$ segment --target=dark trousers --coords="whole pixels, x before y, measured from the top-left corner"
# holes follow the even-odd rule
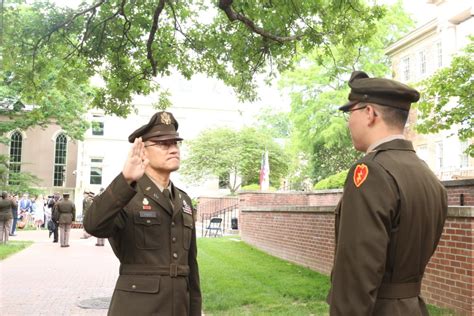
[[[53,239],[54,237],[53,241],[55,242],[58,242],[58,229],[59,225],[57,222],[55,228],[53,231]]]
[[[15,234],[18,217],[17,219],[18,216],[13,216],[13,220],[11,230],[11,234],[13,235]]]

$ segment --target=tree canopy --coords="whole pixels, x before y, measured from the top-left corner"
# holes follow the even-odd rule
[[[279,145],[273,141],[270,135],[250,127],[246,127],[238,131],[227,128],[210,129],[203,132],[195,139],[188,142],[187,155],[179,172],[193,182],[197,183],[210,176],[232,177],[228,184],[229,190],[233,193],[237,191],[241,185],[245,185],[254,183],[258,183],[262,154],[266,148],[269,153],[270,175],[270,183],[279,188],[281,178],[285,176],[288,170],[287,163],[288,159]],[[239,176],[241,179],[241,183],[237,180]]]
[[[349,91],[347,82],[353,70],[365,70],[370,76],[386,77],[390,72],[389,61],[384,52],[389,43],[397,39],[406,32],[413,23],[403,10],[400,1],[389,8],[384,16],[371,30],[366,36],[364,42],[356,46],[346,47],[342,42],[332,45],[315,47],[314,50],[298,59],[298,67],[285,73],[280,83],[281,87],[289,91],[291,98],[291,108],[290,119],[293,127],[292,138],[296,149],[303,152],[303,159],[308,161],[312,179],[317,181],[347,169],[360,155],[353,149],[352,144],[345,120],[337,109],[346,102]],[[293,165],[293,171],[298,174],[299,165]]]
[[[279,0],[265,1],[254,0],[248,1],[218,0],[216,4],[206,0],[182,1],[162,0],[158,1],[108,0],[83,1],[77,8],[59,7],[47,1],[12,0],[2,6],[1,48],[3,68],[1,72],[2,85],[9,87],[10,92],[0,98],[11,97],[42,107],[51,103],[60,106],[65,100],[51,94],[58,92],[70,99],[76,98],[83,103],[124,117],[133,110],[132,97],[136,94],[146,95],[159,89],[159,78],[168,76],[172,72],[180,72],[186,79],[199,72],[218,78],[234,88],[241,98],[251,100],[256,98],[254,76],[263,73],[270,77],[292,66],[294,54],[307,52],[316,47],[326,47],[333,44],[339,44],[345,47],[358,47],[385,11],[381,6],[369,6],[362,1],[332,1],[312,0],[290,1]],[[84,87],[94,75],[100,76],[105,83],[90,90]]]
[[[460,140],[465,141],[474,138],[474,36],[470,36],[470,42],[462,53],[454,57],[449,67],[446,67],[439,70],[432,76],[421,82],[420,87],[422,99],[416,105],[419,111],[419,119],[416,127],[417,131],[426,134],[456,128]],[[467,150],[470,156],[474,158],[474,144],[470,144]]]

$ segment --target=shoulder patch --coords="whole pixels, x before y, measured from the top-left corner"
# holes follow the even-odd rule
[[[358,164],[355,169],[354,171],[353,178],[354,183],[356,187],[360,187],[367,178],[368,176],[369,171],[367,165],[363,164]]]

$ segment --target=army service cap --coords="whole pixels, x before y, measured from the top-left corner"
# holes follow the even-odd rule
[[[178,141],[183,140],[177,132],[178,128],[178,123],[174,117],[170,112],[161,111],[154,114],[151,118],[148,124],[144,125],[136,130],[130,135],[128,139],[130,143],[133,143],[136,138],[141,137],[143,141],[149,140],[153,141],[168,140],[176,140]]]
[[[349,101],[338,109],[344,111],[346,111],[356,104],[360,102],[374,103],[379,105],[392,107],[408,111],[410,109],[411,103],[419,101],[420,95],[418,91],[404,84],[397,81],[383,78],[370,78],[365,72],[359,71],[354,71],[352,74],[348,84],[350,86],[351,90],[348,97]]]

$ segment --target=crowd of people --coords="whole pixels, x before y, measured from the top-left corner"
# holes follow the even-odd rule
[[[69,198],[69,193],[60,194],[59,192],[49,195],[45,198],[42,194],[32,195],[25,193],[19,198],[18,194],[13,194],[3,191],[1,195],[0,206],[0,243],[7,243],[10,236],[16,236],[19,229],[34,229],[39,230],[46,229],[50,232],[48,238],[54,237],[52,243],[60,243],[61,247],[69,247],[69,240],[70,230],[76,218],[76,209],[74,204]],[[83,212],[82,216],[84,216],[91,204],[95,194],[91,191],[84,192]],[[105,238],[97,238],[96,246],[104,246],[105,242]],[[84,231],[84,238],[88,238],[91,236]]]

